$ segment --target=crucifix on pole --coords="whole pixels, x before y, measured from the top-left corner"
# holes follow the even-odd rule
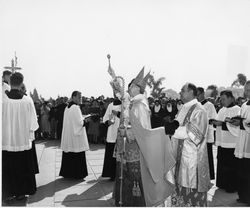
[[[16,70],[21,70],[22,68],[21,67],[17,67],[17,60],[16,51],[15,53],[15,61],[13,58],[11,61],[11,66],[5,66],[4,69],[7,69],[12,71],[12,73],[15,73]]]

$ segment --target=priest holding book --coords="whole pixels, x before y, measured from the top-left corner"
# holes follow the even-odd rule
[[[88,174],[86,160],[85,151],[89,150],[89,146],[85,126],[88,119],[84,119],[81,112],[79,104],[81,104],[81,93],[78,91],[74,91],[71,96],[71,100],[68,105],[65,109],[64,114],[63,126],[62,135],[61,148],[63,152],[62,157],[61,167],[59,175],[65,177],[63,178],[84,179]]]

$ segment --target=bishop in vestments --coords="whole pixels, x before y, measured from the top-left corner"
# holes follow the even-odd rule
[[[126,135],[125,154],[124,175],[123,192],[122,190],[123,198],[124,196],[122,206],[154,206],[163,205],[168,196],[170,196],[173,191],[173,185],[168,181],[167,176],[170,169],[174,167],[175,161],[172,154],[171,146],[169,137],[166,135],[163,127],[151,129],[150,116],[150,111],[147,99],[144,93],[149,73],[144,78],[144,70],[143,68],[134,80],[129,85],[129,92],[131,99],[129,111],[129,121],[130,125],[128,125],[126,130],[119,129],[117,144],[123,143],[124,136]],[[115,197],[119,199],[119,192],[120,184],[117,180],[115,192],[116,191]],[[116,154],[118,160],[120,154]],[[119,145],[117,145],[118,152],[119,152]],[[122,165],[120,162],[118,167]]]

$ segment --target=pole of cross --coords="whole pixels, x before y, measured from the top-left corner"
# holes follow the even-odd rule
[[[121,103],[122,101],[121,108],[120,121],[119,128],[120,130],[124,130],[126,129],[125,124],[125,118],[124,114],[125,106],[125,82],[124,78],[120,76],[116,76],[111,66],[110,59],[111,57],[108,53],[107,57],[109,62],[109,72],[111,75],[113,79],[113,81],[118,82],[118,78],[119,79],[122,81],[121,86],[121,88],[117,89],[121,95]],[[126,136],[120,139],[122,139],[122,150],[120,151],[119,152],[121,160],[120,173],[120,178],[119,176],[120,181],[119,198],[119,206],[122,207],[123,203],[122,190],[123,192],[123,176],[124,178],[123,170],[124,160],[125,150]]]

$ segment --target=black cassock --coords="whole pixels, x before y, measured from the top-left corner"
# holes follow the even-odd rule
[[[227,191],[228,192],[235,192],[237,189],[237,165],[237,160],[234,154],[235,148],[224,148],[219,146],[217,150],[217,167],[216,182],[216,186]],[[225,121],[222,125],[222,130],[224,131],[228,131]]]

